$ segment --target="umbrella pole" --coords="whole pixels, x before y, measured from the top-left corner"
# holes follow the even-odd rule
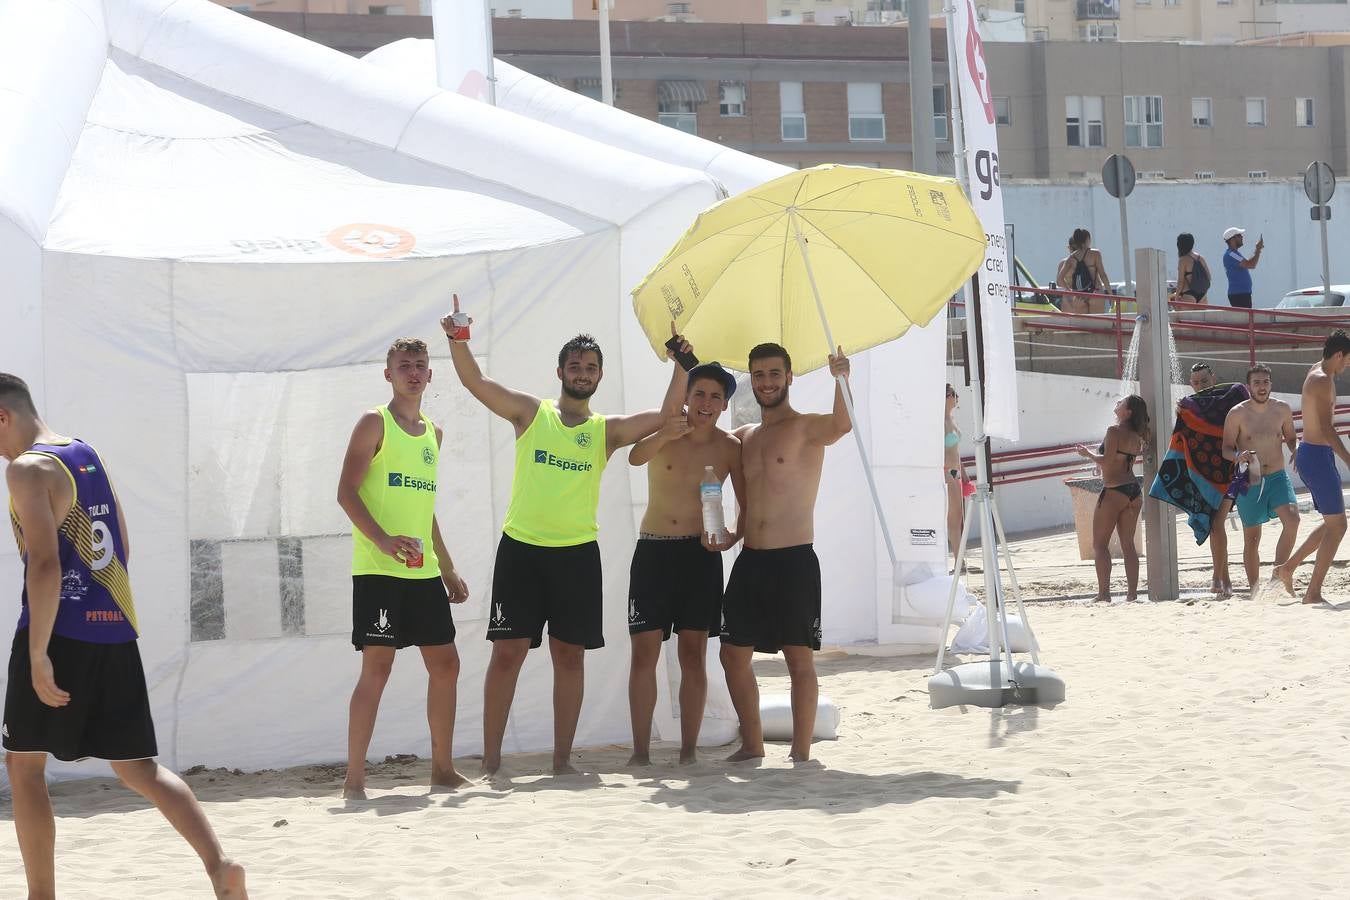
[[[889,528],[886,521],[863,436],[861,432],[846,378],[841,374],[836,377],[849,417],[882,534],[894,573],[897,562],[897,558]],[[810,263],[807,240],[802,233],[795,213],[790,211],[795,237],[799,246],[815,301],[831,354],[835,352],[836,347]]]

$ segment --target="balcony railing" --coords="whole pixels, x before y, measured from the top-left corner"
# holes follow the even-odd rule
[[[1120,19],[1119,0],[1077,0],[1076,9],[1076,15],[1078,20],[1116,20]]]

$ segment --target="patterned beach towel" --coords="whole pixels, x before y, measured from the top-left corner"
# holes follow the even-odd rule
[[[1188,514],[1188,522],[1199,545],[1209,538],[1215,514],[1225,494],[1231,490],[1233,476],[1232,465],[1222,455],[1222,439],[1225,417],[1234,406],[1251,397],[1244,384],[1225,384],[1215,386],[1178,401],[1176,422],[1168,448],[1149,491],[1149,496],[1177,506]]]

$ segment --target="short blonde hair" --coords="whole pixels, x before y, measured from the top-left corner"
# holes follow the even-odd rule
[[[386,357],[386,367],[390,364],[395,353],[400,352],[405,352],[417,354],[428,354],[428,347],[425,341],[415,338],[402,337],[397,339],[391,344]]]

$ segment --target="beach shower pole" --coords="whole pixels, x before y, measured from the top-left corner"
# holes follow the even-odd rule
[[[1139,344],[1138,367],[1140,394],[1148,404],[1151,423],[1152,453],[1146,454],[1144,462],[1145,496],[1157,473],[1159,462],[1170,443],[1174,407],[1172,392],[1166,257],[1162,250],[1140,249],[1136,253],[1138,328],[1143,329]],[[1153,601],[1178,599],[1179,585],[1175,515],[1167,503],[1146,500],[1143,506],[1148,595]]]

